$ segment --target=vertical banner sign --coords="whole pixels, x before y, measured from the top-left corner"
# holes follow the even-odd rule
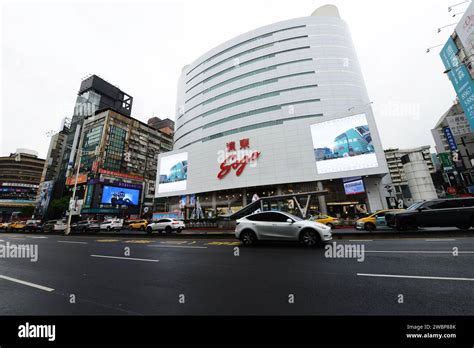
[[[474,83],[466,66],[458,60],[457,54],[459,50],[451,37],[450,36],[447,42],[441,51],[440,55],[447,72],[449,78],[454,88],[472,130],[474,130]]]
[[[454,136],[452,133],[450,128],[448,127],[444,127],[443,130],[451,151],[455,151],[458,149],[457,146]]]
[[[89,208],[91,206],[92,198],[93,195],[94,185],[88,185],[87,188],[86,197],[83,205],[84,205],[85,208]]]

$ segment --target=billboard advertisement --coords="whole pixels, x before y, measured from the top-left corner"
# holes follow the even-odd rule
[[[371,134],[365,113],[318,123],[311,125],[311,133],[315,160],[318,174],[323,174],[377,167],[378,165]]]
[[[362,179],[360,179],[355,181],[345,182],[343,183],[346,196],[347,195],[354,195],[358,194],[365,193],[365,189],[364,184]]]
[[[114,207],[125,205],[128,206],[138,206],[140,201],[140,190],[113,186],[104,186],[103,190],[101,203],[104,204],[110,205]]]
[[[474,54],[474,3],[471,3],[464,13],[461,19],[455,29],[455,31],[464,47],[467,56]]]
[[[161,157],[158,170],[159,175],[158,178],[158,193],[174,192],[186,190],[187,185],[188,167],[188,153],[183,151],[182,153],[178,153],[167,156]]]
[[[469,72],[465,64],[460,63],[457,55],[459,51],[453,39],[449,37],[448,41],[442,49],[440,55],[447,72],[449,78],[454,88],[469,124],[474,131],[474,84]]]
[[[464,135],[472,132],[470,128],[469,123],[464,114],[459,114],[461,115],[448,116],[447,115],[446,120],[450,129],[451,129],[451,133],[456,136]]]
[[[44,216],[47,210],[49,203],[54,184],[54,181],[45,181],[40,184],[40,185],[38,197],[38,200],[36,204],[36,214],[40,216]]]

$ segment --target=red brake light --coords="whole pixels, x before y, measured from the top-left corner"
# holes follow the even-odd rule
[[[177,221],[173,221],[172,224],[179,224],[179,222]]]

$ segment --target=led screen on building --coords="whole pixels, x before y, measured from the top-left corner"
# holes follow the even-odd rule
[[[183,153],[178,153],[167,156],[161,157],[159,165],[158,190],[158,193],[174,192],[179,191],[186,190],[187,184],[187,179],[188,171],[187,173],[188,163],[188,152],[181,152]]]
[[[345,194],[348,195],[353,195],[358,194],[365,193],[365,189],[364,184],[362,179],[358,180],[349,182],[346,182],[342,185],[344,185]]]
[[[113,207],[117,207],[122,205],[131,206],[135,206],[139,205],[140,199],[140,190],[113,186],[104,186],[103,190],[101,204],[108,204]]]
[[[311,133],[317,169],[317,174],[324,174],[363,169],[377,167],[378,165],[371,134],[365,114],[360,114],[327,121],[311,125]]]

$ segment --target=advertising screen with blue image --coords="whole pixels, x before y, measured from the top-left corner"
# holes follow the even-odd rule
[[[103,191],[101,203],[104,204],[109,204],[114,207],[123,205],[130,206],[135,206],[139,205],[140,190],[113,186],[104,186]]]
[[[351,195],[360,194],[365,192],[365,189],[364,184],[362,179],[358,180],[349,182],[345,182],[344,185],[345,194],[347,195]]]

